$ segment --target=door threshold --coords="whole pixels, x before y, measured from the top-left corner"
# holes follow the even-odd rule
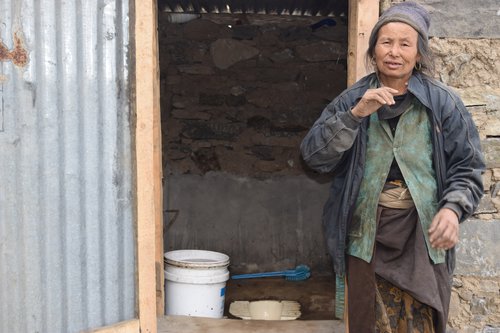
[[[315,333],[345,333],[345,327],[342,321],[336,320],[297,320],[275,321],[253,320],[227,319],[219,319],[183,316],[166,316],[158,319],[158,333],[259,333],[302,333],[306,332]]]

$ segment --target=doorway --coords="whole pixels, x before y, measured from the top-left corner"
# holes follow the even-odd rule
[[[301,161],[299,147],[301,140],[326,105],[347,86],[347,21],[345,16],[300,16],[284,15],[213,13],[190,15],[159,11],[158,17],[164,189],[164,252],[179,249],[201,249],[225,253],[231,258],[230,273],[234,274],[285,270],[304,264],[310,267],[313,276],[305,281],[295,282],[274,278],[252,280],[228,281],[225,314],[231,318],[227,310],[232,300],[282,299],[297,300],[302,306],[302,320],[333,320],[334,279],[321,228],[322,207],[328,194],[329,178],[310,171]]]

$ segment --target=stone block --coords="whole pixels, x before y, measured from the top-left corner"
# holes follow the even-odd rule
[[[490,195],[485,195],[481,200],[478,207],[475,212],[475,214],[491,214],[496,213],[499,211],[498,210],[492,201],[492,199]]]
[[[485,191],[490,191],[491,187],[492,187],[492,183],[493,171],[489,169],[485,171],[482,176],[483,184]]]
[[[487,303],[485,299],[486,298],[478,297],[473,297],[472,301],[471,302],[471,310],[472,314],[486,315],[488,314]]]
[[[481,281],[481,290],[478,294],[479,296],[483,296],[487,297],[489,295],[495,295],[499,294],[500,290],[498,281],[484,279],[486,280]]]
[[[295,81],[299,77],[300,69],[296,66],[278,67],[261,67],[254,69],[256,76],[256,80],[259,82],[266,82],[270,83]]]
[[[275,137],[266,135],[261,133],[256,133],[258,134],[253,135],[251,139],[252,143],[256,145],[260,145],[277,146],[295,148],[298,150],[302,136],[297,134],[295,137]]]
[[[341,59],[346,59],[347,55],[347,45],[337,42],[319,41],[321,42],[310,43],[303,45],[297,46],[295,50],[298,57],[308,62],[315,62],[338,61]]]
[[[286,48],[286,49],[275,52],[269,56],[273,63],[277,63],[278,64],[282,63],[286,63],[293,60],[295,58],[294,54],[292,50],[288,48]]]
[[[286,106],[300,103],[300,99],[303,97],[299,93],[300,87],[293,83],[294,87],[288,84],[289,89],[285,91],[274,86],[266,88],[257,88],[250,92],[247,96],[248,102],[258,107],[263,108],[275,107],[284,105]]]
[[[311,36],[312,32],[312,31],[309,27],[297,26],[293,26],[285,28],[284,28],[279,35],[279,39],[282,41],[287,42],[291,42],[301,40],[306,40]]]
[[[225,99],[226,99],[225,95],[221,94],[200,93],[199,97],[199,101],[200,105],[213,106],[221,106],[225,104]]]
[[[209,66],[200,64],[187,64],[185,65],[180,65],[177,67],[179,71],[180,72],[185,74],[198,75],[210,75],[215,74],[215,72],[213,68]]]
[[[313,32],[313,35],[323,40],[335,41],[339,41],[347,44],[348,40],[347,39],[348,34],[347,29],[348,29],[347,25],[342,22],[336,22],[339,23],[335,26],[331,26],[327,27],[325,26]]]
[[[304,86],[305,91],[313,91],[317,95],[323,96],[329,103],[336,95],[340,94],[345,87],[346,69],[343,64],[331,63],[327,64],[323,63],[313,63],[301,66],[301,70],[303,81],[301,82]],[[317,100],[322,101],[322,98]]]
[[[242,95],[236,95],[238,96],[233,95],[230,95],[226,96],[226,104],[233,107],[242,106],[246,104],[247,102],[246,96]]]
[[[191,155],[192,159],[200,171],[204,174],[211,171],[217,171],[221,169],[219,161],[214,149],[201,149],[194,151]]]
[[[500,275],[500,261],[497,259],[500,252],[500,220],[487,221],[483,221],[475,219],[471,219],[460,224],[460,240],[457,246],[457,264],[455,273],[461,275],[483,276],[487,277]]]
[[[449,316],[453,317],[454,316],[458,315],[460,310],[461,305],[460,302],[460,297],[459,297],[457,292],[452,292],[450,300],[449,312]]]
[[[276,160],[275,159],[274,151],[273,147],[267,146],[254,146],[249,148],[253,155],[255,155],[259,160],[270,161]]]
[[[250,59],[254,57],[259,54],[259,50],[240,41],[235,40],[231,39],[218,39],[211,44],[210,51],[212,58],[213,62],[217,68],[222,69],[226,69],[239,62],[245,60]]]
[[[232,36],[233,39],[240,40],[251,40],[259,36],[260,32],[259,28],[258,26],[250,25],[236,25],[231,28]]]
[[[241,125],[214,121],[192,121],[185,124],[182,131],[182,135],[190,139],[199,140],[234,140],[237,135],[241,132]]]
[[[286,168],[286,165],[283,165],[277,161],[269,161],[259,160],[254,163],[254,166],[258,171],[268,173],[273,173],[278,172]]]
[[[171,113],[172,117],[179,119],[200,120],[209,120],[211,117],[211,115],[206,113],[206,112],[193,111],[184,109],[174,109]]]
[[[488,138],[481,141],[482,148],[486,163],[487,168],[500,168],[500,138]]]
[[[230,37],[231,33],[230,29],[225,25],[220,25],[209,20],[199,19],[188,22],[184,25],[183,32],[184,38],[191,40],[199,41],[214,40],[223,36]]]

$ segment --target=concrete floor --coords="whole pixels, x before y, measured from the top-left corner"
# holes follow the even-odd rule
[[[226,302],[224,319],[218,319],[176,316],[167,316],[158,320],[158,333],[165,333],[267,333],[301,333],[305,332],[318,333],[341,333],[345,332],[344,324],[340,321],[334,319],[334,281],[332,275],[318,276],[314,275],[306,281],[288,281],[282,278],[268,278],[237,280],[228,280],[226,288]],[[301,305],[301,316],[298,320],[286,321],[271,321],[243,320],[233,317],[228,311],[230,302],[240,300],[263,300],[265,299],[298,301]]]

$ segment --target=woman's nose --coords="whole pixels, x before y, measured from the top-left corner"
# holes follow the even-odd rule
[[[392,45],[389,51],[389,53],[390,55],[395,57],[399,56],[400,51],[398,46],[396,45]]]

